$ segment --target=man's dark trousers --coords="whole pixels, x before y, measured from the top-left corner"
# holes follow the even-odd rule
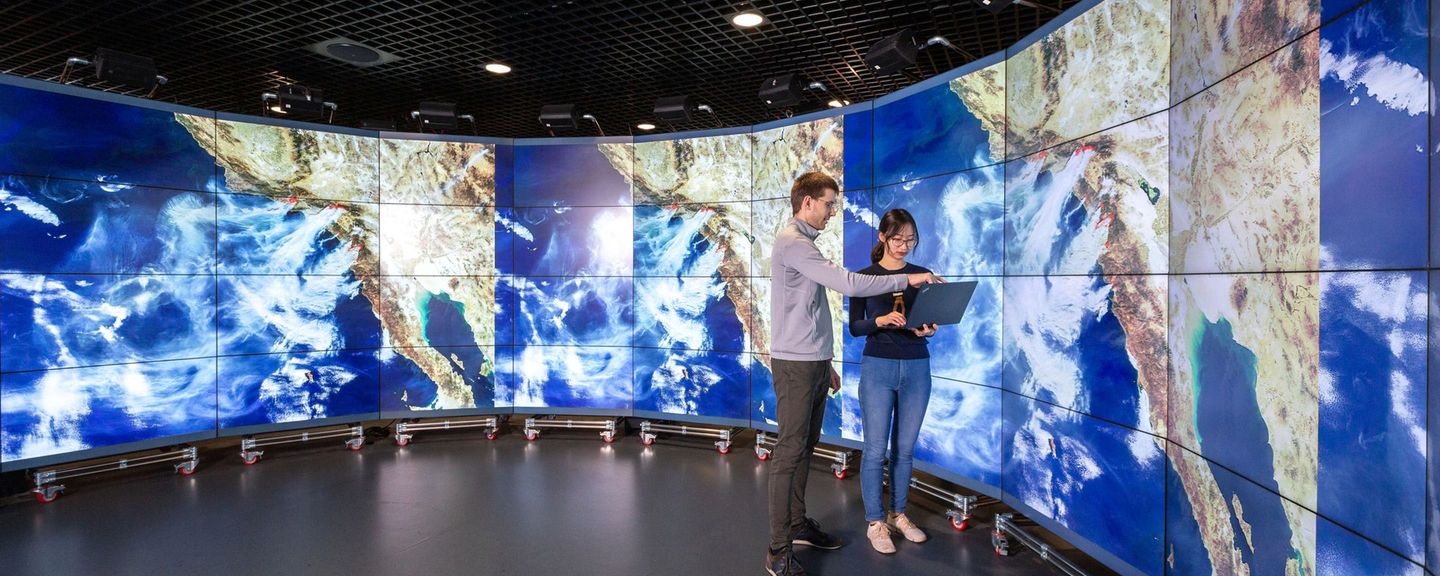
[[[827,360],[817,361],[792,361],[772,359],[771,364],[777,401],[776,412],[779,431],[777,443],[771,454],[769,491],[770,549],[777,550],[789,546],[793,536],[803,525],[805,518],[805,490],[813,451],[819,440],[825,409],[825,401],[831,381],[831,362]]]

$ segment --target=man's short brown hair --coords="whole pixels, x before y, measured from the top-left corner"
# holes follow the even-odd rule
[[[793,183],[791,193],[792,215],[797,214],[801,208],[804,198],[809,197],[818,200],[823,197],[826,190],[831,190],[839,194],[839,186],[835,179],[818,171],[813,171],[801,175]]]

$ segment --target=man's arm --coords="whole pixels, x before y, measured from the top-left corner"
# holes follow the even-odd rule
[[[826,260],[813,243],[796,241],[787,243],[783,260],[785,264],[797,270],[800,274],[821,285],[850,297],[867,297],[902,290],[908,285],[907,275],[876,276],[852,273]]]

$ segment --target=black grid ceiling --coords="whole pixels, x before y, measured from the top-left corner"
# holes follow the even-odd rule
[[[262,94],[290,82],[324,89],[326,99],[338,103],[334,124],[358,126],[362,119],[393,119],[407,130],[408,113],[421,100],[457,102],[459,113],[474,115],[476,134],[506,137],[547,136],[536,117],[543,104],[573,103],[598,118],[607,135],[636,134],[635,123],[652,121],[655,98],[688,93],[714,109],[720,126],[743,126],[783,117],[785,113],[765,109],[756,94],[763,79],[793,71],[824,83],[846,100],[863,102],[1008,47],[1079,0],[1032,0],[1051,9],[1012,5],[997,16],[968,0],[950,2],[861,0],[753,1],[768,21],[755,29],[739,30],[727,20],[742,3],[725,0],[567,1],[472,2],[461,0],[334,2],[310,0],[73,1],[21,0],[0,4],[0,73],[57,81],[68,56],[90,57],[99,46],[152,57],[170,83],[160,88],[154,99],[213,110],[260,115]],[[873,43],[905,26],[925,36],[941,34],[972,57],[936,46],[922,52],[910,75],[879,76],[866,69],[862,57]],[[309,44],[343,36],[398,56],[399,61],[368,68],[357,67],[307,51]],[[98,84],[86,69],[71,83],[125,93],[137,91]],[[829,97],[818,94],[790,112],[801,113],[823,108]],[[512,65],[514,72],[498,77],[481,69],[490,60]],[[695,123],[659,129],[696,129],[718,125],[704,117]],[[562,135],[595,135],[594,126],[585,126]]]

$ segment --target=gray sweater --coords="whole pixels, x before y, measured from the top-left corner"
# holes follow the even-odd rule
[[[851,273],[825,259],[813,241],[820,231],[802,221],[793,218],[776,236],[771,253],[771,356],[776,359],[796,361],[825,361],[833,359],[834,329],[824,289],[829,288],[849,297],[866,297],[903,290],[909,283],[906,275],[873,276]]]

